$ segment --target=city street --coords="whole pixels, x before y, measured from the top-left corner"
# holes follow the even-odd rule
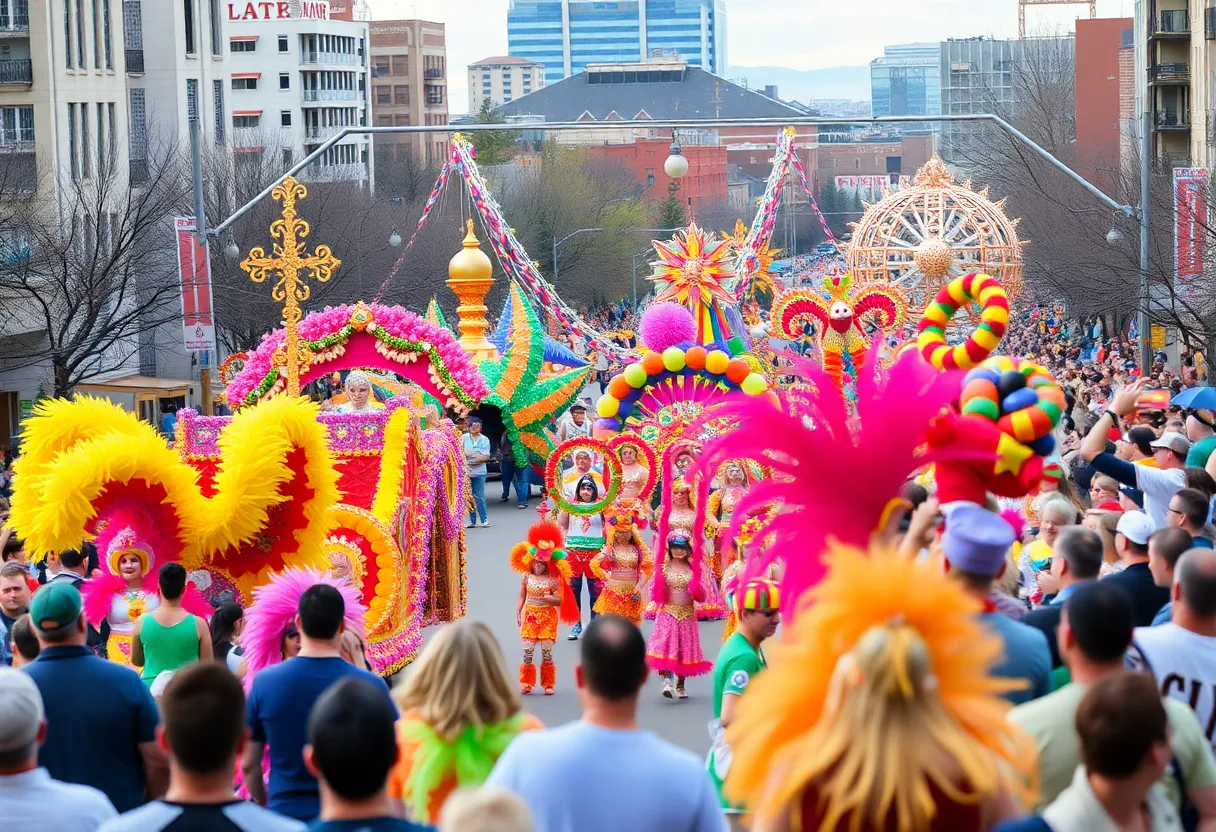
[[[508,565],[508,554],[513,544],[525,538],[528,526],[538,518],[534,510],[540,497],[533,497],[528,511],[518,510],[514,498],[506,503],[499,502],[501,483],[492,480],[486,486],[491,528],[468,530],[468,616],[488,623],[498,639],[506,656],[509,677],[515,680],[521,653],[521,643],[515,621],[515,606],[520,578]],[[708,675],[687,681],[689,699],[682,702],[662,698],[658,676],[652,676],[641,697],[639,716],[643,727],[699,754],[706,753],[709,745],[707,726],[711,716],[712,679]],[[524,698],[525,708],[550,726],[579,717],[579,705],[574,680],[574,667],[577,662],[578,642],[565,641],[566,626],[562,625],[554,652],[558,678],[555,695],[546,697],[538,691]],[[721,644],[722,620],[700,624],[703,649],[707,659],[713,660]],[[643,621],[643,633],[649,634],[650,622]],[[584,597],[584,624],[588,612]],[[430,628],[424,634],[429,637],[436,629]]]

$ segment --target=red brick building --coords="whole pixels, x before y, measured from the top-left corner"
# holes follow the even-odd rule
[[[1077,168],[1079,173],[1109,193],[1115,189],[1115,174],[1120,158],[1120,58],[1124,32],[1133,28],[1133,20],[1129,18],[1076,20],[1075,57],[1076,132]],[[1131,59],[1131,50],[1127,49],[1127,57]]]
[[[694,218],[702,207],[726,202],[728,197],[727,176],[727,150],[725,146],[692,145],[684,144],[681,151],[689,163],[689,173],[679,181],[679,196],[688,208]],[[663,139],[640,139],[632,143],[595,146],[587,149],[593,157],[608,159],[625,165],[633,174],[636,181],[644,187],[644,197],[656,201],[666,200],[671,179],[664,171],[664,163],[669,155],[670,141]]]
[[[842,142],[823,142],[818,145],[813,187],[817,190],[826,183],[831,182],[849,191],[860,190],[865,197],[866,183],[885,177],[890,184],[896,184],[901,176],[910,177],[931,158],[934,151],[934,136],[930,134],[908,135],[888,141]]]

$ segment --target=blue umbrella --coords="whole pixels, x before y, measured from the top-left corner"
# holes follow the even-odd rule
[[[1199,386],[1187,389],[1172,398],[1171,403],[1178,406],[1195,409],[1201,409],[1216,410],[1216,388],[1208,386]]]

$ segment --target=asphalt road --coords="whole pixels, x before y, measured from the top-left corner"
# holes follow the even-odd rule
[[[468,529],[468,616],[485,622],[493,630],[506,656],[509,677],[515,680],[523,649],[514,617],[520,577],[509,567],[508,556],[512,545],[526,538],[527,527],[536,521],[539,497],[533,497],[528,511],[518,509],[513,495],[510,502],[500,503],[501,482],[489,481],[486,488],[491,528]],[[708,724],[712,714],[712,683],[709,675],[687,680],[688,700],[664,700],[658,676],[651,676],[640,698],[639,719],[642,727],[703,756],[709,749]],[[553,696],[543,696],[538,690],[524,698],[525,709],[551,727],[579,717],[580,709],[573,671],[578,659],[578,642],[565,641],[566,627],[559,624],[559,639],[553,652],[557,668],[557,686]],[[710,662],[716,657],[721,644],[723,621],[700,622],[703,652]],[[643,620],[643,633],[649,637],[651,623]],[[584,597],[584,625],[589,611]]]

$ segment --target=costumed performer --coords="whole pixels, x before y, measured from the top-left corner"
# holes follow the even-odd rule
[[[155,568],[159,556],[161,563],[175,562],[182,543],[159,531],[164,527],[133,503],[128,505],[111,505],[105,516],[105,527],[98,533],[97,546],[104,569],[101,575],[84,582],[81,587],[86,620],[99,629],[103,620],[109,624],[109,636],[106,643],[107,657],[116,663],[131,667],[131,641],[135,623],[142,615],[160,606],[159,588]],[[193,584],[189,582],[181,600],[182,609],[205,620],[213,610]]]
[[[649,468],[640,462],[637,448],[629,444],[621,444],[619,452],[622,474],[622,481],[616,504],[623,511],[641,510],[640,499],[642,493],[651,474]]]
[[[384,405],[376,400],[372,392],[372,385],[370,377],[367,373],[361,370],[352,370],[346,377],[343,388],[348,400],[337,407],[338,412],[346,414],[353,413],[370,413],[383,409]]]
[[[721,578],[725,570],[738,556],[734,542],[729,536],[734,510],[750,485],[750,478],[743,464],[738,461],[732,461],[723,467],[721,487],[711,492],[706,509],[706,531],[711,543],[711,549],[707,554],[707,559],[716,577]]]
[[[671,531],[660,553],[653,584],[653,599],[657,607],[654,627],[647,644],[647,663],[663,677],[662,695],[666,698],[688,699],[684,684],[686,677],[704,675],[712,669],[712,664],[704,660],[693,602],[703,595],[701,580],[703,568],[700,558],[695,556],[692,542],[683,531]]]
[[[600,586],[590,569],[591,561],[605,545],[604,526],[604,516],[602,512],[583,515],[572,514],[562,511],[557,521],[565,535],[565,545],[570,576],[570,587],[578,615],[567,636],[568,640],[576,640],[582,633],[581,617],[583,585],[586,581],[589,597],[590,620],[597,615],[596,604],[601,592]],[[572,495],[572,502],[582,504],[593,504],[599,501],[600,488],[592,475],[585,475],[577,482]]]
[[[523,661],[520,666],[521,693],[530,694],[538,678],[533,654],[539,645],[542,653],[540,684],[545,695],[553,695],[557,671],[552,656],[552,647],[556,640],[559,617],[565,624],[577,621],[578,611],[569,587],[571,576],[561,528],[550,522],[540,522],[529,528],[527,541],[516,544],[510,554],[511,567],[523,575],[517,605],[517,621],[523,643]]]
[[[682,477],[673,479],[669,492],[669,500],[661,507],[654,544],[656,557],[660,559],[666,534],[672,531],[681,531],[688,540],[696,542],[700,551],[704,549],[704,533],[698,538],[694,530],[703,527],[696,522],[696,510],[692,500],[692,486]],[[701,594],[695,605],[696,615],[699,620],[716,620],[724,618],[728,612],[716,579],[711,569],[704,569],[700,575]],[[655,617],[658,606],[652,603],[647,606],[645,618],[651,619]]]
[[[644,579],[653,573],[654,563],[650,552],[637,528],[635,515],[614,508],[605,513],[609,539],[601,551],[591,562],[591,571],[602,583],[599,599],[595,604],[594,611],[601,614],[621,615],[639,626],[642,619],[643,605],[640,587]]]
[[[473,788],[483,784],[506,747],[520,733],[545,727],[536,717],[522,712],[519,693],[506,674],[503,654],[495,637],[484,623],[465,618],[440,628],[408,671],[405,681],[394,689],[394,697],[401,715],[396,727],[399,756],[388,781],[389,798],[403,802],[407,819],[424,824],[435,824],[448,797],[458,788]]]

